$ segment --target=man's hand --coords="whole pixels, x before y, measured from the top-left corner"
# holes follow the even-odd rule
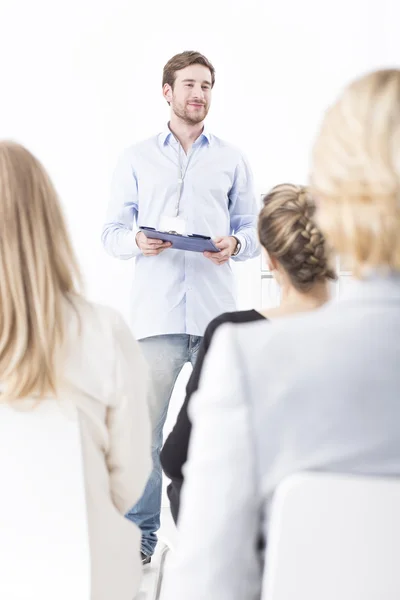
[[[143,255],[147,257],[150,256],[155,256],[161,253],[166,249],[171,247],[173,245],[169,242],[164,242],[160,240],[149,238],[141,231],[136,234],[136,243],[142,252]]]
[[[215,264],[219,266],[226,263],[235,251],[237,244],[237,239],[232,236],[226,236],[222,237],[219,237],[213,240],[216,247],[220,249],[221,251],[217,253],[215,252],[203,252],[204,256],[209,259]]]

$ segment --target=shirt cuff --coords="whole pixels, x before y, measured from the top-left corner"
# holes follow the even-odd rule
[[[137,226],[136,226],[132,229],[133,243],[133,252],[134,257],[138,256],[138,255],[142,254],[142,252],[138,245],[137,246],[136,237],[139,231],[140,233],[140,228]]]
[[[247,242],[246,237],[240,234],[234,234],[233,237],[235,237],[240,242],[241,246],[239,251],[236,255],[232,256],[233,259],[237,258],[242,255],[244,251],[246,248]]]

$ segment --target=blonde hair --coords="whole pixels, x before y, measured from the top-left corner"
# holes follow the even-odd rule
[[[273,188],[264,198],[264,206],[259,215],[258,228],[260,242],[270,255],[274,256],[285,269],[294,287],[298,290],[304,292],[309,291],[316,283],[336,279],[336,275],[330,265],[329,257],[324,238],[313,219],[315,206],[306,187],[290,184],[282,184]]]
[[[73,252],[56,192],[46,172],[38,160],[25,148],[15,143],[3,141],[0,145],[0,378],[3,400],[13,400],[30,396],[40,399],[49,394],[56,395],[58,386],[58,364],[59,352],[64,336],[64,305],[78,295],[76,286],[80,281],[80,274]]]
[[[347,87],[339,99],[326,114],[314,147],[311,180],[312,191],[318,201],[318,222],[332,245],[349,265],[355,276],[360,277],[369,269],[400,269],[400,70],[393,69],[374,72],[357,80]]]

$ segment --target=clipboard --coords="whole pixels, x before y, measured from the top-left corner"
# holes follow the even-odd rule
[[[215,246],[211,238],[212,237],[196,234],[191,234],[185,235],[172,231],[168,232],[155,230],[155,228],[142,226],[140,229],[148,238],[156,239],[172,243],[172,249],[177,249],[186,251],[203,252],[207,251],[210,252],[220,252],[221,250]]]

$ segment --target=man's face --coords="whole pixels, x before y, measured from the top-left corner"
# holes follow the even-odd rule
[[[190,125],[201,123],[207,115],[211,101],[211,74],[209,69],[202,65],[195,64],[176,72],[176,78],[173,88],[167,84],[164,87],[164,96],[170,104],[171,108],[175,115]]]

